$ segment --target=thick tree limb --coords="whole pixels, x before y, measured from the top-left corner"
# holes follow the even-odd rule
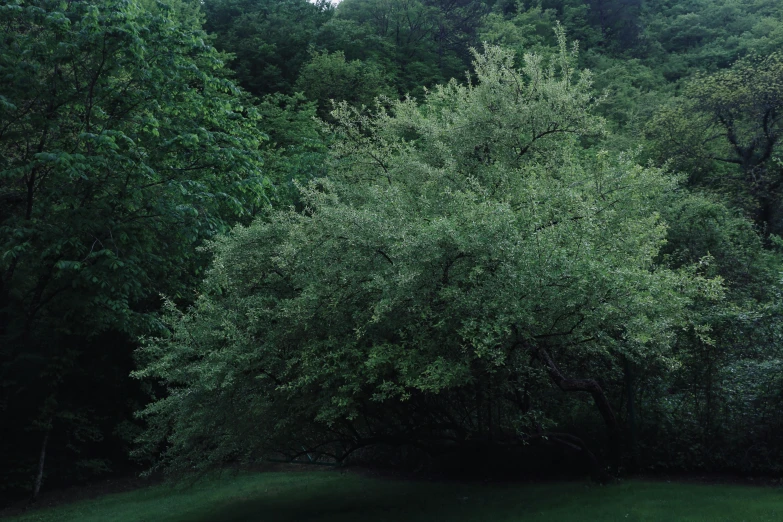
[[[609,437],[608,448],[612,463],[615,469],[619,468],[620,452],[620,429],[619,424],[609,401],[600,385],[593,379],[578,379],[568,378],[564,376],[546,349],[542,347],[537,347],[536,352],[544,364],[551,379],[562,391],[571,392],[585,392],[590,393],[606,425]]]

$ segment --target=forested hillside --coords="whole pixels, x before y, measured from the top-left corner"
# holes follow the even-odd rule
[[[783,469],[783,5],[779,0],[363,0],[102,0],[0,0],[0,501],[35,498],[41,490],[144,469],[180,474],[277,458],[446,470],[455,461],[484,470],[502,467],[513,475],[588,473],[601,480],[630,473],[709,471],[777,476]]]

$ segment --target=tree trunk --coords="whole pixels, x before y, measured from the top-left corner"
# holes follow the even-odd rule
[[[37,472],[33,490],[29,503],[32,504],[36,502],[42,485],[43,474],[47,447],[51,429],[51,419],[49,425],[44,435],[41,447]]]
[[[630,361],[625,358],[624,365],[624,375],[626,383],[627,401],[627,406],[629,433],[628,447],[630,451],[631,465],[631,472],[635,471],[637,464],[636,431],[636,412],[634,396],[634,392],[633,373]]]
[[[606,425],[608,433],[608,451],[612,468],[615,473],[619,470],[620,462],[620,433],[619,424],[611,406],[601,386],[593,379],[577,379],[567,378],[563,375],[546,349],[542,347],[537,347],[536,352],[543,361],[552,380],[561,390],[571,392],[586,392],[590,393]]]

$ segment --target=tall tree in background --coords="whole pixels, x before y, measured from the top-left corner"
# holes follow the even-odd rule
[[[396,86],[401,93],[422,94],[421,87],[447,81],[453,77],[461,77],[469,67],[470,59],[469,48],[479,43],[476,38],[478,28],[489,8],[483,1],[467,0],[343,0],[337,10],[335,20],[352,23],[357,29],[361,29],[368,47],[377,49],[372,56],[385,66],[388,72],[396,77]],[[347,58],[358,58],[349,54]]]
[[[769,232],[779,233],[783,228],[779,214],[783,179],[783,168],[780,145],[783,138],[783,55],[775,53],[762,59],[749,58],[738,61],[730,68],[708,75],[697,75],[685,88],[685,97],[662,109],[650,125],[652,136],[658,139],[662,157],[671,157],[683,168],[694,174],[693,182],[709,183],[719,190],[727,190],[738,204],[747,208],[758,225]]]
[[[6,487],[33,487],[33,496],[40,490],[46,461],[60,462],[63,472],[77,470],[71,450],[82,451],[81,462],[100,467],[102,463],[89,444],[109,435],[114,426],[100,423],[102,414],[128,406],[102,404],[103,376],[124,373],[113,366],[129,359],[129,340],[156,324],[150,313],[158,308],[158,291],[180,297],[198,272],[199,256],[193,246],[223,229],[251,206],[263,204],[264,189],[259,148],[265,137],[258,128],[257,112],[226,77],[221,57],[192,20],[159,4],[152,13],[133,0],[64,3],[50,0],[3,0],[0,4],[0,210],[0,466],[0,484]],[[124,389],[118,398],[125,402],[131,393]],[[125,348],[124,358],[111,352]]]
[[[317,103],[320,117],[328,121],[335,102],[345,101],[355,106],[370,106],[378,96],[383,95],[396,99],[397,93],[390,85],[389,79],[381,67],[372,61],[346,60],[343,51],[333,53],[325,52],[314,52],[302,69],[295,85],[297,91],[302,93],[309,99]]]
[[[443,71],[453,70],[464,64],[469,55],[469,48],[476,43],[477,30],[483,20],[483,16],[487,14],[489,9],[485,2],[473,0],[425,0],[425,4],[436,9],[436,27],[434,38],[437,44],[438,67]],[[446,61],[450,59],[457,59],[456,63],[450,64]]]
[[[306,0],[206,0],[203,4],[206,22],[204,28],[211,34],[215,34],[215,47],[233,55],[232,65],[240,85],[257,96],[279,92],[292,95],[292,88],[302,66],[309,58],[309,48],[314,42],[319,28],[330,19],[333,13],[333,7],[329,0],[319,0],[313,3]]]

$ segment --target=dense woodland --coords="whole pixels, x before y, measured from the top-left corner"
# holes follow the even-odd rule
[[[705,471],[778,476],[783,470],[783,199],[783,2],[771,0],[344,0],[336,6],[324,0],[0,0],[0,497],[8,501],[111,473],[161,470],[174,476],[269,459],[391,465],[423,470],[472,467],[482,473],[502,468],[513,475],[588,473],[599,479],[636,473]]]

